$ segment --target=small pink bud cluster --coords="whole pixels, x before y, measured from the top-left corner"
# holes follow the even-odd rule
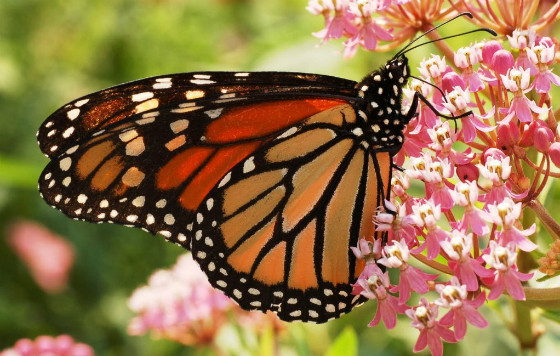
[[[13,347],[0,352],[0,356],[82,356],[93,356],[95,351],[89,346],[82,343],[76,343],[73,338],[67,335],[61,335],[57,337],[45,336],[38,336],[35,340],[25,339],[21,339],[15,343]]]

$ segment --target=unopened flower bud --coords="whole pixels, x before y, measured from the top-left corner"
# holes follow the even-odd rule
[[[461,165],[457,166],[456,171],[456,173],[459,178],[462,182],[473,181],[477,181],[480,173],[479,172],[478,168],[473,164],[471,163],[467,163],[469,164]]]
[[[516,145],[519,140],[520,136],[519,129],[517,125],[512,121],[507,122],[509,123],[500,123],[497,128],[498,135],[497,140],[497,146],[505,153],[509,155],[512,149],[512,146]]]
[[[508,51],[504,49],[496,51],[492,57],[492,61],[491,66],[497,73],[502,75],[506,75],[509,69],[513,68],[514,64],[514,58],[512,54]]]
[[[466,85],[462,77],[456,73],[454,72],[448,72],[443,76],[442,81],[442,90],[445,92],[449,93],[453,91],[455,87],[459,87],[464,90],[466,89]]]
[[[554,141],[554,135],[552,131],[547,127],[540,127],[535,130],[534,139],[534,144],[536,149],[540,152],[545,153],[548,151],[549,147]]]
[[[550,145],[548,152],[550,158],[554,164],[558,167],[560,167],[560,142],[555,142]]]
[[[489,41],[487,41],[482,48],[482,53],[483,61],[486,65],[491,66],[492,62],[492,58],[495,53],[500,50],[504,49],[502,45],[499,41],[493,40]]]

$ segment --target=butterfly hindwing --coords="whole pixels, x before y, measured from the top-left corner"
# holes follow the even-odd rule
[[[388,153],[372,153],[365,141],[351,130],[357,118],[354,109],[347,105],[341,105],[312,116],[297,125],[288,128],[280,135],[262,146],[228,172],[210,192],[200,206],[193,221],[192,252],[215,287],[225,292],[245,309],[277,312],[281,319],[323,322],[349,312],[354,306],[363,302],[363,298],[351,294],[353,283],[363,266],[359,265],[348,247],[356,245],[359,238],[375,234],[372,218],[375,208],[388,192],[383,189],[390,174],[390,157]]]

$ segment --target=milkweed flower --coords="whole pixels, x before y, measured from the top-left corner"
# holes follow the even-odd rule
[[[467,329],[467,322],[479,328],[484,328],[488,326],[488,322],[477,309],[483,304],[486,298],[484,293],[478,295],[475,299],[471,300],[467,299],[468,294],[466,285],[461,285],[456,277],[452,277],[448,285],[439,284],[435,287],[440,296],[434,303],[439,306],[445,308],[450,308],[450,311],[439,320],[440,324],[446,326],[453,326],[456,340],[459,341],[465,337]]]
[[[502,81],[505,87],[514,94],[514,97],[509,108],[501,110],[502,113],[506,113],[508,115],[501,121],[507,122],[515,116],[522,122],[530,122],[533,118],[533,113],[541,114],[547,112],[547,110],[538,106],[534,101],[526,97],[525,93],[529,91],[530,79],[530,69],[517,68],[508,70],[507,76],[501,75]]]
[[[56,337],[48,336],[40,336],[33,340],[25,338],[16,342],[13,347],[0,352],[0,356],[83,356],[94,356],[94,350],[87,344],[75,342],[71,336],[67,335],[61,335]]]
[[[397,321],[397,313],[404,313],[408,308],[405,304],[400,304],[397,298],[389,293],[390,285],[389,277],[387,272],[383,273],[379,267],[374,263],[368,263],[354,286],[354,294],[359,294],[369,299],[377,299],[377,310],[374,318],[368,326],[372,327],[378,325],[381,320],[388,329],[395,328]]]
[[[497,299],[503,292],[505,288],[512,298],[519,300],[525,300],[525,294],[522,287],[521,282],[529,280],[533,275],[532,273],[528,274],[522,273],[517,270],[516,261],[517,253],[515,250],[515,245],[511,242],[505,246],[500,246],[494,241],[490,241],[490,250],[488,254],[482,255],[482,259],[494,270],[494,276],[486,279],[486,281],[491,283],[491,289],[487,299],[492,300]]]
[[[453,230],[448,238],[440,243],[442,248],[448,256],[448,264],[450,268],[454,273],[454,276],[464,284],[468,291],[475,291],[479,289],[479,285],[477,276],[488,278],[493,275],[492,271],[486,269],[480,264],[482,263],[472,257],[471,252],[473,245],[473,238],[472,234],[466,234],[457,230]]]
[[[211,343],[219,330],[227,321],[226,312],[234,308],[235,304],[221,292],[213,288],[190,254],[185,254],[179,258],[176,265],[170,270],[158,270],[150,278],[147,285],[139,288],[132,294],[128,302],[129,308],[139,315],[130,320],[128,331],[130,335],[141,335],[151,331],[157,336],[173,340],[188,345],[197,345]]]
[[[488,210],[489,214],[484,215],[486,219],[503,228],[499,234],[497,239],[502,246],[506,246],[511,242],[521,250],[529,252],[535,250],[538,246],[526,238],[536,232],[536,226],[534,223],[530,228],[523,230],[518,229],[514,224],[519,220],[521,213],[521,203],[514,203],[511,198],[505,198],[501,203],[494,205],[492,204],[488,205]]]
[[[539,68],[533,81],[533,85],[537,93],[548,93],[551,87],[551,83],[557,86],[560,85],[560,76],[554,74],[548,66],[554,61],[555,51],[555,45],[549,46],[546,44],[540,44],[527,49],[527,53],[531,64]]]
[[[410,297],[411,290],[421,294],[426,293],[429,289],[426,282],[436,279],[438,275],[431,275],[423,272],[419,269],[408,264],[408,260],[410,255],[408,247],[405,241],[401,240],[402,241],[393,241],[392,245],[386,246],[383,251],[383,257],[376,262],[390,268],[399,268],[400,272],[400,279],[398,285],[391,290],[393,292],[399,292],[399,303],[404,304]]]
[[[442,339],[448,342],[453,343],[458,342],[453,332],[447,327],[443,325],[438,321],[436,319],[438,315],[438,306],[434,303],[428,303],[426,299],[422,297],[418,306],[415,307],[406,311],[406,315],[410,317],[413,321],[411,325],[421,331],[414,348],[414,352],[418,352],[428,347],[433,356],[441,356],[443,353],[443,346]]]

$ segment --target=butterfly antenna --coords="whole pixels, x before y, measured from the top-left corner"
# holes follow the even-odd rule
[[[448,23],[453,21],[463,16],[467,16],[472,19],[473,15],[469,12],[463,12],[448,20],[427,31],[414,39],[397,53],[394,57],[395,58],[396,58],[402,54],[413,44],[417,41],[424,37],[428,34],[445,25]]]
[[[477,29],[458,34],[444,37],[440,38],[430,41],[422,43],[407,49],[407,50],[399,54],[403,55],[408,52],[419,47],[436,42],[448,39],[465,35],[477,32],[486,32],[492,34],[493,36],[497,36],[497,34],[494,30],[487,28],[479,28],[481,29]]]

